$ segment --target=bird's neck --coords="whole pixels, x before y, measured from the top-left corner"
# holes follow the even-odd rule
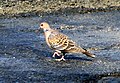
[[[49,30],[44,30],[45,38],[48,45],[49,46],[50,46],[49,43],[48,39],[51,33],[51,31]]]
[[[44,31],[45,37],[47,37],[48,38],[51,33],[51,31]]]
[[[50,30],[48,29],[44,29],[44,32],[48,32]]]
[[[43,30],[45,34],[46,38],[47,37],[51,34],[51,28],[44,28]]]

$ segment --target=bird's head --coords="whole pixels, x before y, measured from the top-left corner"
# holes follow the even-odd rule
[[[38,30],[35,31],[38,32],[39,32],[42,28],[44,32],[46,32],[50,30],[51,30],[51,29],[48,23],[47,22],[44,22],[40,23],[40,26]]]
[[[44,31],[45,32],[51,30],[51,29],[48,23],[44,22],[40,23],[40,29],[41,27]]]
[[[45,22],[41,22],[43,23],[40,23],[40,28],[45,29],[46,28],[50,28],[49,24]]]

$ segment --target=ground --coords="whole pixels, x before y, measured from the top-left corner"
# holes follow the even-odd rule
[[[0,3],[0,75],[0,83],[22,83],[26,82],[45,83],[81,83],[86,82],[86,83],[90,82],[94,83],[98,82],[99,83],[105,82],[110,83],[119,83],[120,81],[120,24],[120,0],[79,0],[79,2],[74,0],[69,1],[65,0],[59,0],[53,2],[53,0],[45,1],[47,0],[33,0],[35,1],[29,0],[18,0],[20,1],[12,0],[6,1],[1,0]],[[57,62],[52,58],[53,50],[49,49],[46,43],[44,38],[43,31],[38,32],[40,33],[35,33],[35,30],[39,27],[39,23],[44,21],[48,22],[52,28],[56,29],[63,33],[67,35],[79,45],[84,48],[88,50],[92,53],[96,55],[96,58],[89,58],[82,54],[67,54],[65,57],[66,61]]]
[[[63,14],[68,13],[66,14],[73,13],[87,13],[91,12],[106,11],[116,10],[120,10],[120,0],[77,0],[79,1],[73,0],[18,0],[20,1],[14,0],[8,0],[10,1],[1,0],[0,3],[0,16],[3,17],[3,16],[8,17],[16,16],[17,17],[21,17],[25,16],[23,17],[30,16],[37,16],[35,15],[39,16],[49,14]]]
[[[14,82],[18,83],[29,82],[34,83],[32,82],[53,83],[61,83],[65,82],[70,83],[87,82],[85,83],[91,82],[96,83],[96,82],[100,83],[104,81],[105,82],[110,82],[108,83],[116,82],[120,82],[120,48],[120,36],[119,38],[120,32],[120,24],[119,20],[120,16],[120,11],[113,11],[109,12],[97,12],[85,14],[81,14],[75,13],[77,14],[61,15],[47,15],[40,17],[36,16],[34,17],[30,17],[22,18],[24,17],[15,18],[17,17],[9,18],[5,18],[7,19],[1,18],[0,21],[0,74],[1,74],[0,78],[0,82],[5,83],[9,83]],[[88,50],[92,53],[96,55],[96,58],[89,58],[82,54],[69,54],[65,55],[66,61],[57,62],[51,57],[53,53],[53,52],[46,44],[43,33],[41,30],[40,33],[35,33],[35,30],[39,27],[39,23],[44,21],[47,21],[50,25],[52,28],[57,29],[61,32],[67,35],[79,45],[84,48]]]

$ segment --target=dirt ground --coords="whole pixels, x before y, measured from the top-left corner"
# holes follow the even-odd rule
[[[81,14],[75,13],[77,14],[61,15],[46,15],[41,17],[37,16],[33,17],[23,17],[15,18],[17,17],[9,18],[1,18],[0,21],[0,82],[3,83],[89,83],[87,82],[94,83],[101,83],[106,82],[113,83],[111,82],[119,83],[120,81],[120,20],[119,22],[120,16],[120,11],[113,11],[109,12],[97,12],[85,14]],[[51,27],[52,27],[67,35],[79,45],[84,48],[88,50],[96,55],[96,58],[91,58],[87,57],[83,54],[67,54],[65,57],[66,61],[56,62],[52,56],[53,52],[46,44],[44,36],[42,31],[41,31],[37,34],[36,35],[35,30],[39,28],[39,23],[45,21],[49,23]]]
[[[37,16],[35,15],[40,16],[46,14],[55,14],[76,13],[76,12],[79,13],[87,13],[91,12],[106,11],[116,10],[120,10],[120,0],[18,0],[20,1],[16,0],[8,0],[10,1],[1,0],[0,3],[0,14],[1,18],[3,16],[11,17],[12,16],[18,16],[18,17],[22,16],[26,17],[27,16]]]
[[[120,0],[0,0],[0,83],[89,83],[87,82],[94,83],[120,83]],[[65,57],[66,61],[57,62],[52,58],[53,50],[49,49],[45,42],[42,30],[39,34],[35,34],[35,30],[39,27],[39,23],[44,21],[48,22],[53,28],[54,28],[67,35],[79,45],[84,48],[95,54],[97,57],[93,59],[86,56],[82,54],[67,54]]]

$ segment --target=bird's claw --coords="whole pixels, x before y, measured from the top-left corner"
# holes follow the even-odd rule
[[[51,57],[55,57],[56,55],[59,56],[61,55],[57,52],[54,52],[53,56]]]
[[[54,59],[57,61],[66,61],[63,55],[60,59]]]

